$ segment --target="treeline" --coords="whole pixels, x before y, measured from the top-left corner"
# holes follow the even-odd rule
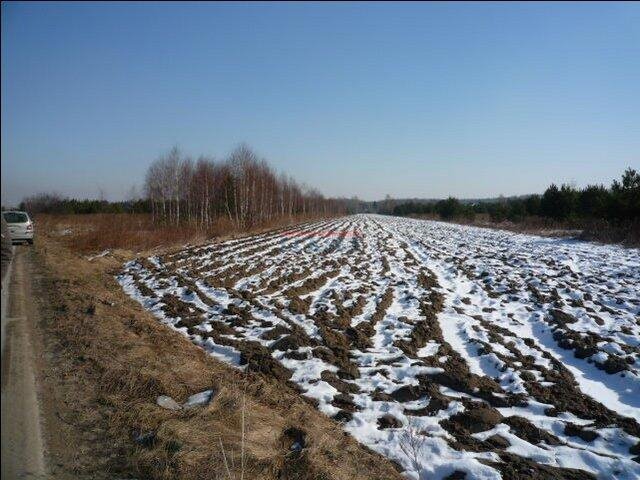
[[[261,159],[252,149],[245,145],[240,145],[226,158],[220,161],[202,155],[196,160],[184,155],[175,147],[151,163],[146,174],[142,199],[133,194],[131,200],[112,202],[101,200],[79,200],[52,193],[39,194],[25,198],[18,207],[31,213],[64,214],[125,213],[149,213],[156,224],[178,226],[186,223],[207,229],[223,217],[231,222],[234,228],[241,230],[267,224],[272,221],[299,216],[313,216],[343,214],[349,210],[349,199],[326,198],[315,189],[301,185],[285,174],[276,174],[265,159]]]
[[[411,201],[398,204],[393,207],[390,213],[397,216],[418,215],[436,215],[445,220],[464,217],[474,219],[476,211],[474,205],[464,203],[454,197],[450,197],[445,200],[426,202]]]
[[[23,210],[30,213],[63,214],[86,214],[109,213],[151,213],[151,203],[146,199],[142,199],[138,198],[124,201],[110,202],[105,200],[91,199],[77,199],[65,197],[56,193],[42,193],[27,197],[19,204],[19,210]]]
[[[458,218],[472,219],[478,214],[488,214],[493,222],[511,221],[516,223],[532,217],[544,218],[557,221],[578,220],[603,220],[617,225],[637,222],[640,218],[640,175],[636,170],[628,168],[619,180],[614,180],[611,186],[607,188],[603,185],[590,185],[580,190],[565,184],[559,186],[551,184],[542,195],[533,195],[517,198],[504,198],[494,201],[463,202],[453,197],[435,202],[407,202],[393,206],[392,214],[397,215],[432,214],[446,220]]]
[[[181,154],[177,148],[155,160],[148,169],[145,182],[145,190],[154,220],[161,223],[178,225],[182,222],[194,222],[204,227],[213,223],[221,216],[227,217],[236,228],[250,228],[283,217],[324,215],[344,213],[345,207],[344,202],[338,199],[327,199],[315,189],[304,187],[286,175],[277,175],[265,160],[260,158],[247,145],[240,145],[223,162],[202,156],[195,161]]]

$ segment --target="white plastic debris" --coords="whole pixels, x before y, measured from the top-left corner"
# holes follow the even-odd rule
[[[186,409],[194,408],[195,407],[207,405],[212,399],[215,392],[211,389],[190,396],[184,403],[182,407]]]
[[[180,410],[182,407],[172,398],[168,396],[162,395],[157,398],[156,402],[160,407],[171,410]]]

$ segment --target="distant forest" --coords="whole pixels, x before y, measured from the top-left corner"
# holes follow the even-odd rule
[[[118,213],[144,213],[152,215],[154,222],[169,225],[188,223],[205,226],[224,216],[237,228],[250,228],[282,217],[333,215],[367,212],[400,216],[427,216],[444,220],[472,222],[478,217],[497,223],[508,221],[518,224],[536,219],[559,223],[602,222],[609,226],[637,225],[640,220],[640,174],[630,167],[608,187],[601,184],[578,188],[565,184],[560,185],[552,184],[541,194],[504,198],[472,200],[450,197],[444,200],[430,199],[399,200],[388,197],[384,200],[369,202],[353,198],[327,198],[315,189],[303,186],[284,174],[277,175],[265,160],[260,158],[247,145],[241,145],[222,161],[200,156],[195,162],[175,148],[154,161],[148,169],[142,194],[123,201],[110,202],[105,200],[67,198],[56,194],[40,194],[25,198],[19,208],[34,213],[69,214]]]
[[[80,200],[49,193],[40,194],[25,198],[20,205],[20,209],[35,213],[62,214],[131,213],[150,213],[154,223],[165,225],[179,225],[188,224],[206,229],[223,217],[232,223],[234,228],[242,230],[269,223],[282,218],[325,216],[347,213],[346,203],[340,199],[326,198],[315,189],[300,184],[285,174],[277,175],[265,159],[260,158],[249,146],[240,145],[226,158],[220,161],[202,155],[196,160],[184,155],[175,147],[155,160],[149,167],[146,174],[143,194],[138,198],[134,194],[129,200],[112,202],[92,199]]]
[[[627,222],[640,220],[640,173],[629,167],[623,174],[620,180],[615,180],[608,188],[603,185],[590,185],[580,190],[564,183],[559,187],[555,184],[550,185],[541,196],[537,194],[513,198],[503,198],[487,201],[466,201],[451,197],[445,200],[433,201],[408,201],[387,206],[382,202],[384,213],[401,216],[416,215],[436,215],[444,220],[463,219],[473,220],[477,214],[487,214],[492,221],[498,223],[506,220],[517,223],[532,217],[540,217],[556,221],[579,220],[606,220],[612,222]]]

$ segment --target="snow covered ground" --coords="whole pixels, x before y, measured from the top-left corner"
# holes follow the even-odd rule
[[[126,292],[165,322],[222,361],[292,382],[326,414],[343,423],[345,429],[364,444],[401,464],[407,478],[498,478],[640,478],[640,251],[427,221],[369,215],[355,216],[271,231],[261,235],[184,249],[173,254],[128,262],[118,280]]]

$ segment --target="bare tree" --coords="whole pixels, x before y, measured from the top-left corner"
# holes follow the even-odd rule
[[[144,191],[150,202],[153,221],[177,225],[184,223],[194,223],[201,228],[208,228],[221,216],[227,216],[235,228],[244,229],[266,224],[276,218],[292,217],[296,215],[323,215],[339,213],[345,209],[344,203],[324,198],[317,190],[299,186],[293,179],[283,174],[277,177],[266,160],[261,158],[246,144],[241,144],[222,162],[216,162],[210,158],[202,156],[194,163],[190,158],[184,156],[177,147],[173,147],[168,153],[159,157],[150,165],[146,175]]]

